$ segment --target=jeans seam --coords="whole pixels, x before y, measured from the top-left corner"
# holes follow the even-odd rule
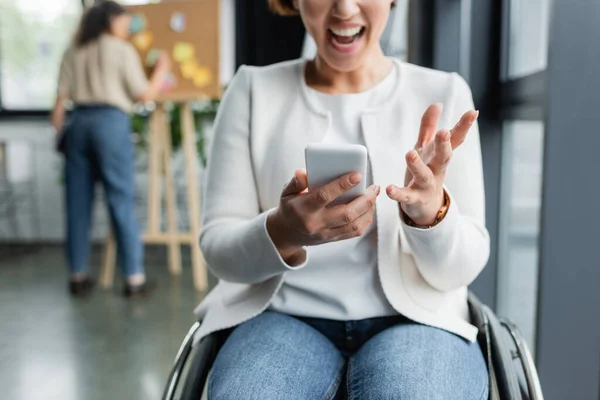
[[[354,364],[354,358],[353,356],[349,358],[347,369],[346,389],[348,397],[348,400],[354,400],[355,397],[353,392],[350,387],[353,382]]]
[[[211,375],[209,372],[209,376],[208,374],[206,384],[207,386],[207,400],[209,400],[213,399],[212,390],[212,384]]]
[[[341,380],[342,382],[342,377],[344,370],[344,363],[342,360],[340,367],[338,368],[338,372],[335,377],[330,386],[326,392],[323,398],[323,400],[333,400],[336,396],[340,386]]]

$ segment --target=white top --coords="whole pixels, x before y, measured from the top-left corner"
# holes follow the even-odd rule
[[[270,309],[292,315],[339,320],[357,320],[398,314],[385,298],[377,269],[377,225],[376,220],[362,237],[310,247],[308,251],[310,260],[304,268],[286,273],[283,285],[271,303]],[[378,106],[386,101],[396,85],[396,73],[393,71],[374,87],[362,93],[350,94],[330,95],[309,88],[310,94],[330,113],[332,125],[321,141],[327,143],[354,144],[366,145],[361,125],[361,117],[364,110]],[[368,188],[373,182],[370,165],[368,162],[366,181]]]
[[[309,143],[320,142],[332,127],[332,116],[310,93],[304,79],[305,60],[295,60],[266,67],[242,67],[227,88],[217,115],[207,169],[203,175],[203,227],[200,238],[200,246],[209,268],[219,279],[219,283],[194,311],[203,322],[195,337],[196,341],[213,332],[235,326],[254,317],[267,309],[277,295],[289,273],[306,267],[311,263],[310,250],[305,264],[291,268],[280,256],[266,230],[267,216],[278,206],[283,186],[290,180],[295,169],[305,165],[304,150]],[[454,156],[446,174],[446,187],[452,203],[442,222],[430,229],[420,229],[407,226],[400,217],[398,204],[383,194],[377,200],[377,268],[384,295],[397,312],[417,322],[444,329],[472,341],[476,340],[477,328],[469,322],[467,287],[479,274],[488,261],[490,243],[485,224],[483,173],[478,129],[476,124]],[[397,66],[396,86],[384,102],[363,112],[361,118],[364,139],[370,156],[373,182],[383,187],[393,183],[402,185],[406,169],[405,155],[416,143],[422,114],[430,104],[440,102],[445,104],[439,127],[451,128],[464,112],[474,108],[471,92],[466,82],[456,74],[431,70],[394,60]],[[317,277],[332,283],[331,276]]]

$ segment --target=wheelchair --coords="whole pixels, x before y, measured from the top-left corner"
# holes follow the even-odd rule
[[[481,347],[487,361],[490,378],[490,393],[489,400],[543,400],[543,395],[536,368],[528,346],[516,326],[506,319],[498,319],[491,310],[470,293],[469,298],[469,305],[472,323],[479,328],[478,343]],[[212,333],[193,346],[193,339],[202,322],[198,320],[189,330],[180,347],[163,393],[163,400],[206,400],[206,385],[210,371],[220,349],[231,331],[221,331]]]

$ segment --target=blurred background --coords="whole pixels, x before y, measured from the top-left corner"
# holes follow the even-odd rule
[[[600,399],[600,262],[596,251],[600,241],[598,158],[599,136],[600,51],[595,44],[600,37],[600,3],[596,0],[579,0],[576,4],[562,0],[400,0],[381,39],[386,54],[423,66],[460,73],[470,84],[481,115],[480,121],[487,200],[487,223],[492,239],[492,255],[488,266],[471,289],[485,302],[518,325],[533,351],[547,399]],[[207,292],[195,290],[191,278],[189,248],[183,248],[183,274],[171,277],[164,246],[145,246],[148,273],[159,278],[159,289],[151,299],[128,303],[115,293],[121,289],[97,290],[91,298],[81,301],[68,298],[65,285],[67,272],[62,246],[64,239],[63,158],[54,151],[54,134],[47,118],[54,101],[60,61],[85,6],[93,2],[78,0],[0,0],[0,385],[5,399],[159,399],[178,346],[194,320],[192,311]],[[241,64],[262,65],[314,55],[314,45],[297,17],[276,17],[269,12],[265,0],[197,0],[220,2],[219,41],[219,81],[224,88]],[[132,119],[138,143],[136,186],[139,219],[145,222],[148,160],[146,146],[148,108],[140,105]],[[197,177],[200,182],[208,151],[218,99],[199,99],[193,106],[196,125]],[[180,230],[190,226],[186,215],[185,178],[177,106],[169,106],[174,147],[173,163]],[[94,216],[92,267],[97,272],[102,262],[102,247],[110,227],[99,187]],[[122,0],[123,5],[147,4],[141,0]]]

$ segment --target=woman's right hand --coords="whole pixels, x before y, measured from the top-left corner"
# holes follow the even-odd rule
[[[155,101],[158,96],[163,92],[164,85],[168,77],[168,73],[171,69],[171,59],[166,51],[161,51],[155,63],[152,75],[150,79],[148,89],[136,100],[143,102]]]
[[[167,72],[171,70],[171,60],[167,52],[165,51],[161,51],[159,57],[158,57],[155,65],[156,69],[162,72]]]
[[[269,215],[267,222],[267,230],[272,240],[283,259],[287,261],[293,260],[304,246],[316,245],[353,238],[363,235],[372,223],[375,210],[376,199],[380,192],[380,187],[375,185],[369,187],[366,193],[346,205],[328,206],[337,198],[357,185],[363,179],[359,173],[352,173],[345,175],[314,191],[308,192],[308,182],[305,170],[297,170],[293,179],[287,184],[282,193],[279,207]],[[300,262],[294,262],[290,264],[300,264]]]

